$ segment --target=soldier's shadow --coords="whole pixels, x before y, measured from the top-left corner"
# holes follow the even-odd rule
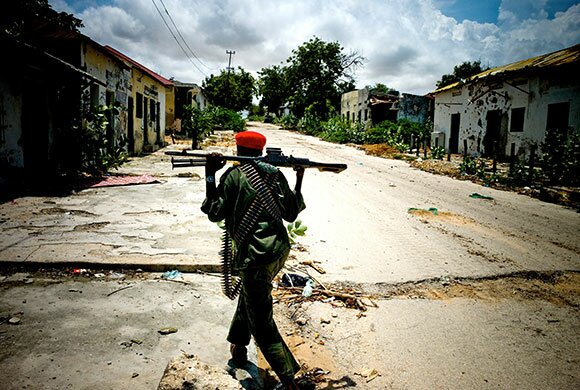
[[[234,378],[239,381],[241,386],[246,390],[266,390],[264,383],[262,379],[264,374],[264,370],[260,369],[257,365],[252,362],[248,360],[243,366],[236,365],[231,358],[227,363],[227,372]]]

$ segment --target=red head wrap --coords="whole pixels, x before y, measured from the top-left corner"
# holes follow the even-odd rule
[[[259,133],[252,131],[244,131],[239,133],[235,135],[236,144],[245,148],[261,150],[263,149],[266,143],[266,137]]]

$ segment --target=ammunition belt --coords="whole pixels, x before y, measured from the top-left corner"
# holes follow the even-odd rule
[[[272,191],[278,172],[269,173],[265,172],[261,174],[253,163],[243,163],[239,168],[246,176],[252,187],[256,191],[256,195],[248,208],[242,217],[236,230],[233,235],[234,241],[238,248],[242,246],[253,230],[261,214],[265,212],[277,221],[282,219],[280,208],[274,197]],[[241,280],[233,275],[233,260],[235,256],[232,247],[232,240],[226,229],[222,237],[222,289],[225,295],[232,300],[236,298],[241,288]]]

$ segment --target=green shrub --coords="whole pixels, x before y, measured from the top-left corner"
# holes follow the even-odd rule
[[[580,185],[580,178],[577,172],[580,172],[580,134],[570,128],[565,131],[558,129],[547,129],[545,141],[541,146],[542,152],[542,168],[544,173],[552,184]]]
[[[444,148],[440,146],[436,146],[436,147],[431,148],[431,159],[437,159],[441,160],[444,156],[445,154],[445,150]]]
[[[212,116],[214,125],[216,127],[237,132],[243,131],[245,127],[245,121],[239,113],[230,109],[218,106],[214,106],[207,109],[208,113]]]
[[[469,175],[473,175],[477,173],[477,160],[470,156],[465,156],[459,167],[460,172]]]
[[[351,123],[346,121],[340,117],[335,117],[322,124],[322,132],[320,136],[323,140],[338,143],[351,143],[360,144],[364,143],[365,136],[364,129],[364,125],[357,123]]]
[[[282,117],[274,119],[274,123],[281,126],[283,129],[294,130],[298,128],[299,119],[294,115],[291,112],[290,114],[284,115]]]
[[[322,123],[319,118],[312,114],[308,113],[303,117],[299,120],[297,125],[297,129],[301,132],[305,134],[315,136],[319,136],[323,131]]]

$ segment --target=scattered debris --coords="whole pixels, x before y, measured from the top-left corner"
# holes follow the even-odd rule
[[[379,373],[376,369],[370,368],[364,368],[359,371],[360,372],[355,372],[355,375],[359,375],[363,377],[366,381],[367,383],[371,381],[377,377],[381,375]]]
[[[309,261],[304,261],[300,262],[300,264],[309,266],[311,267],[319,273],[321,274],[325,274],[326,272],[323,268],[315,264],[314,261],[308,260]]]
[[[162,274],[162,278],[165,279],[175,279],[182,276],[180,275],[182,275],[180,271],[176,270],[171,270],[173,271],[167,271]]]
[[[472,198],[476,199],[493,200],[494,198],[490,196],[480,195],[482,194],[477,193],[473,193],[470,195],[468,195]]]
[[[184,353],[181,355],[171,360],[167,365],[157,389],[162,390],[201,389],[238,390],[243,390],[240,382],[227,373],[224,369],[209,365],[202,362],[195,356]],[[251,378],[244,381],[251,388],[258,388],[258,379]]]
[[[438,209],[433,207],[426,209],[413,208],[409,208],[408,211],[408,213],[412,213],[411,214],[419,212],[427,212],[432,214],[436,216],[438,215]]]
[[[125,286],[112,292],[106,295],[109,296],[110,296],[116,293],[132,287],[134,286],[132,285],[127,285],[129,286]]]
[[[170,334],[175,333],[179,330],[178,329],[174,327],[166,327],[159,330],[157,331],[162,335],[166,335]]]
[[[19,317],[13,316],[15,317],[11,317],[8,321],[9,324],[13,325],[17,325],[21,323],[21,318]]]
[[[139,376],[139,373],[134,372],[132,375],[132,378],[135,378]]]

